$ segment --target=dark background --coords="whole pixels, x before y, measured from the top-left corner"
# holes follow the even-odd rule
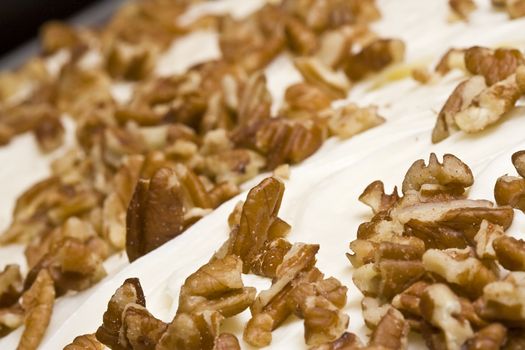
[[[96,2],[96,0],[0,0],[0,56],[12,50],[37,36],[39,27],[46,21],[52,19],[66,19],[81,10]]]

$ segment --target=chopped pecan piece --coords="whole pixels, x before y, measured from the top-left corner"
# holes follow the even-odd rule
[[[517,151],[519,152],[515,152],[512,156],[512,162],[517,171],[520,176],[525,177],[525,151]]]
[[[285,25],[285,33],[287,41],[288,47],[295,53],[299,55],[310,55],[317,49],[318,45],[318,41],[317,37],[313,31],[304,24],[298,19],[291,16],[286,18]]]
[[[352,55],[346,60],[344,69],[346,74],[350,80],[355,81],[361,80],[370,74],[378,72],[392,64],[401,62],[404,58],[405,52],[405,45],[401,40],[395,39],[377,39],[363,48],[360,52]]]
[[[440,75],[444,75],[453,69],[456,68],[460,69],[464,71],[466,70],[464,57],[466,49],[451,48],[443,55],[438,63],[435,68],[435,72],[439,73]]]
[[[181,313],[177,314],[173,320],[168,326],[155,348],[155,350],[169,350],[173,349],[190,350],[197,349],[208,350],[212,350],[214,346],[215,340],[219,335],[219,328],[222,317],[218,312],[206,312],[202,313],[194,314]]]
[[[305,81],[318,87],[324,91],[327,94],[335,99],[345,98],[350,88],[350,84],[344,75],[342,76],[325,65],[315,57],[301,57],[294,60],[295,67],[299,70]]]
[[[73,342],[65,346],[63,350],[103,350],[104,348],[102,344],[97,341],[95,335],[91,334],[84,335],[78,336],[73,340]]]
[[[16,303],[22,293],[23,288],[22,277],[19,265],[7,265],[4,269],[0,274],[0,308],[8,307]]]
[[[468,340],[466,342],[462,347],[462,349],[469,350],[476,350],[480,349],[493,350],[501,349],[507,340],[507,329],[502,325],[498,323],[493,323],[483,328],[474,334],[474,336]]]
[[[515,208],[520,210],[525,211],[525,179],[521,177],[509,176],[510,175],[505,175],[498,178],[496,182],[494,190],[494,194],[496,201],[499,205],[509,205]]]
[[[391,306],[390,304],[381,304],[379,300],[374,298],[369,297],[365,297],[361,302],[361,306],[363,318],[367,327],[371,329],[375,329],[387,312],[390,310]]]
[[[58,117],[49,117],[51,118],[46,118],[39,122],[34,130],[35,136],[41,151],[45,153],[48,153],[57,149],[63,144],[65,131],[61,121]]]
[[[332,100],[331,96],[325,93],[322,89],[315,85],[303,82],[290,85],[285,92],[285,96],[286,108],[282,111],[287,117],[292,118],[310,117],[316,113],[327,108],[329,108]]]
[[[394,189],[391,195],[387,195],[384,190],[384,185],[382,181],[375,181],[368,185],[359,197],[359,201],[365,204],[371,208],[374,214],[385,211],[391,208],[393,204],[397,202],[400,198],[397,192],[397,186]]]
[[[13,305],[15,306],[0,309],[0,338],[5,336],[22,325],[24,322],[25,313],[23,308],[18,304]]]
[[[244,287],[241,277],[242,267],[242,262],[237,256],[229,255],[221,259],[215,259],[200,268],[186,279],[180,291],[178,313],[200,313],[206,311],[217,311],[225,317],[229,317],[238,314],[250,306],[254,301],[256,292],[255,288],[249,287]]]
[[[233,149],[205,157],[204,164],[205,172],[218,183],[223,182],[230,182],[236,184],[242,183],[256,176],[265,166],[265,159],[256,152],[246,149]]]
[[[157,344],[166,330],[167,325],[150,314],[143,306],[135,304],[128,304],[125,308],[122,315],[122,326],[119,333],[119,341],[124,341],[127,348],[135,349],[154,350]]]
[[[435,143],[439,142],[447,138],[454,131],[459,128],[456,124],[455,117],[459,112],[467,108],[472,102],[486,87],[483,77],[479,76],[474,76],[464,81],[457,86],[447,100],[438,115],[436,123],[432,132],[432,142]]]
[[[391,307],[381,319],[371,336],[369,347],[377,347],[383,349],[406,349],[407,347],[409,327],[408,323],[400,312]]]
[[[524,16],[525,16],[525,1],[521,0],[506,0],[505,2],[506,6],[506,10],[511,18],[513,19],[520,18]]]
[[[436,185],[444,192],[449,192],[463,194],[464,190],[472,185],[474,181],[472,173],[469,167],[454,155],[448,154],[443,155],[443,163],[439,162],[435,154],[431,153],[428,165],[425,165],[424,160],[419,160],[413,163],[407,172],[404,179],[401,192],[405,193],[411,190],[420,191],[424,191],[428,188],[435,191],[432,185]]]
[[[480,226],[480,228],[473,240],[477,243],[475,248],[477,257],[481,259],[485,259],[490,260],[496,259],[496,253],[494,245],[494,241],[500,237],[504,236],[504,231],[502,227],[498,225],[495,225],[485,220],[483,220]]]
[[[362,348],[362,343],[358,337],[354,333],[345,332],[337,339],[335,341],[310,348],[310,350],[358,350]]]
[[[525,241],[521,240],[505,235],[501,235],[501,236],[495,239],[492,244],[498,261],[505,269],[513,271],[525,271]]]
[[[25,328],[21,336],[19,344],[17,349],[22,350],[36,350],[41,342],[51,318],[55,297],[55,289],[53,284],[53,280],[46,270],[41,270],[38,274],[34,282],[28,290],[21,296],[21,305],[25,312],[24,322]]]
[[[184,211],[181,185],[174,171],[168,168],[161,168],[152,176],[151,181],[140,179],[136,187],[127,212],[126,223],[127,234],[126,241],[126,250],[129,260],[133,261],[168,241],[182,232],[184,220]]]
[[[511,110],[521,95],[521,91],[517,84],[515,73],[505,79],[496,83],[493,85],[482,90],[472,101],[466,108],[458,112],[454,117],[455,122],[460,129],[468,133],[477,132],[483,130],[488,126],[500,120],[503,115]]]
[[[475,298],[479,296],[483,293],[483,288],[490,283],[496,281],[498,276],[493,271],[489,269],[479,260],[472,256],[471,248],[466,248],[462,250],[453,248],[445,250],[429,249],[424,254],[422,260],[425,269],[442,277],[449,283],[457,287],[466,294],[471,297]]]
[[[445,284],[435,284],[426,288],[420,300],[421,313],[425,320],[440,329],[445,339],[446,349],[460,349],[467,339],[471,338],[474,334],[471,326],[467,319],[462,314],[461,304],[459,299]]]
[[[126,344],[123,344],[120,338],[120,331],[123,325],[123,314],[128,304],[136,304],[145,307],[146,302],[144,296],[139,280],[134,278],[129,278],[117,290],[108,303],[108,307],[103,316],[103,323],[98,329],[96,333],[97,340],[109,347],[113,349],[125,349]]]
[[[343,313],[329,301],[325,298],[312,296],[305,299],[304,304],[304,309],[303,313],[305,332],[305,341],[307,345],[314,346],[335,340],[341,336],[348,326],[349,318],[346,314]]]
[[[504,80],[516,71],[517,67],[525,63],[525,59],[520,51],[515,49],[509,49],[499,48],[495,50],[477,46],[475,46],[466,50],[465,55],[465,65],[468,71],[474,75],[482,75],[485,79],[487,85],[491,86],[500,81]]]
[[[329,115],[328,128],[331,134],[339,137],[345,139],[382,124],[386,121],[384,118],[378,114],[376,106],[369,106],[360,108],[353,104],[348,104],[348,105],[329,111]]]
[[[474,1],[472,0],[449,0],[449,5],[453,12],[462,19],[466,20],[470,14],[472,12],[476,9],[476,5]]]
[[[238,340],[233,334],[227,333],[221,333],[215,340],[213,350],[241,350],[240,345]]]
[[[512,272],[502,280],[493,282],[485,286],[483,290],[483,294],[474,304],[476,312],[484,319],[496,322],[501,322],[510,326],[516,326],[522,328],[525,326],[525,298],[523,294],[523,289],[525,285],[525,272]]]

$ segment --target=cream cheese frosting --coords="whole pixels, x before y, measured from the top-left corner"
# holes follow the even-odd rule
[[[525,148],[525,107],[517,107],[499,123],[478,134],[472,135],[457,133],[438,144],[432,144],[430,137],[437,113],[463,76],[462,72],[453,72],[433,84],[421,85],[404,74],[396,81],[382,85],[385,76],[392,78],[414,66],[432,64],[451,47],[466,47],[477,45],[492,47],[509,45],[521,48],[525,43],[521,29],[525,24],[525,19],[509,21],[506,14],[492,10],[489,1],[478,2],[478,8],[470,17],[469,22],[448,22],[449,9],[446,1],[436,0],[428,1],[410,0],[398,1],[378,0],[383,18],[372,26],[381,37],[401,38],[407,46],[405,65],[391,68],[382,75],[354,86],[346,101],[336,101],[341,104],[351,101],[360,105],[376,104],[387,123],[344,141],[329,139],[318,152],[299,165],[292,167],[279,216],[293,226],[289,240],[320,244],[317,267],[328,276],[333,275],[349,288],[347,305],[344,310],[350,315],[349,331],[356,333],[364,339],[367,333],[361,314],[360,301],[362,296],[352,282],[352,268],[345,256],[350,241],[354,239],[359,224],[370,217],[369,209],[356,200],[363,189],[374,180],[382,180],[388,190],[401,183],[406,170],[417,159],[427,159],[430,153],[452,153],[469,165],[475,175],[475,182],[470,191],[470,198],[493,199],[493,188],[497,178],[506,173],[515,173],[509,156],[516,150]],[[102,315],[112,294],[127,277],[139,277],[146,296],[148,310],[163,321],[170,321],[176,312],[179,289],[186,277],[205,263],[228,236],[227,217],[237,202],[247,196],[245,192],[225,203],[179,236],[158,249],[128,265],[125,254],[113,256],[105,263],[109,276],[89,290],[57,299],[51,324],[41,345],[41,349],[61,349],[77,335],[94,332],[101,323]],[[29,185],[48,174],[48,159],[41,156],[28,134],[15,140],[9,147],[0,150],[0,158],[7,164],[16,164],[0,170],[2,197],[0,209],[0,225],[7,226],[15,198]],[[216,33],[201,31],[176,42],[160,61],[157,74],[168,74],[181,72],[194,63],[217,57],[218,50]],[[276,110],[282,102],[286,87],[302,79],[288,56],[281,55],[265,69]],[[303,323],[291,317],[285,324],[273,332],[272,349],[304,348]],[[202,6],[189,14],[195,18],[203,14],[233,11],[240,17],[263,5],[259,0],[243,0],[244,12],[238,9],[238,1],[222,0],[209,4],[209,12]],[[242,328],[249,318],[249,310],[226,321],[223,328],[242,338]],[[23,262],[22,249],[17,247],[0,248],[0,263]],[[516,211],[514,222],[508,232],[522,239],[520,231],[525,225],[525,214]],[[256,287],[260,291],[269,287],[270,281],[246,275],[244,279],[245,285]],[[21,333],[20,329],[0,341],[0,349],[15,348]],[[269,174],[263,174],[242,186],[246,191]],[[418,348],[423,345],[415,338],[410,347]],[[250,347],[241,341],[241,348]]]

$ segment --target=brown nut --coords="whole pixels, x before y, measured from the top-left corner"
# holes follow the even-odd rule
[[[52,278],[46,270],[41,270],[32,285],[21,297],[21,305],[25,312],[24,324],[25,328],[21,336],[17,349],[22,350],[36,350],[40,343],[50,322],[55,299],[55,290]]]
[[[117,290],[108,303],[108,307],[103,316],[103,323],[98,329],[96,333],[97,340],[109,347],[113,349],[118,349],[125,348],[126,344],[122,344],[122,340],[120,338],[120,331],[123,324],[123,313],[127,305],[136,304],[145,307],[145,298],[139,280],[135,278],[129,278]]]
[[[495,225],[485,220],[483,220],[480,226],[480,228],[474,239],[476,246],[475,248],[477,257],[481,259],[485,259],[490,260],[496,259],[496,254],[494,246],[494,241],[500,237],[504,236],[504,231],[502,227],[498,225]]]
[[[150,251],[160,246],[182,232],[184,219],[183,217],[184,213],[181,185],[173,170],[166,168],[160,168],[152,177],[149,181],[141,179],[137,184],[135,191],[128,208],[126,220],[126,250],[129,260],[133,261]]]
[[[519,152],[515,152],[512,156],[512,162],[517,171],[520,176],[525,177],[525,151],[517,151]]]
[[[213,350],[241,350],[239,342],[236,336],[232,334],[228,333],[221,333],[215,340]]]
[[[496,83],[493,85],[484,89],[474,98],[469,106],[457,113],[454,117],[457,126],[462,130],[469,133],[478,132],[501,119],[503,115],[512,109],[522,93],[516,82],[516,77],[514,73],[505,79]]]
[[[177,314],[173,320],[168,326],[155,348],[157,350],[169,350],[173,349],[190,350],[195,349],[212,350],[217,336],[219,336],[219,327],[223,317],[217,312],[206,312],[197,314],[189,314],[183,313]]]
[[[342,76],[338,74],[330,68],[325,65],[315,57],[303,57],[294,59],[294,64],[301,74],[305,81],[318,87],[324,91],[327,94],[335,99],[345,98],[350,88],[350,84],[344,75]]]
[[[351,81],[357,81],[366,77],[367,75],[378,72],[392,64],[401,62],[404,58],[405,52],[405,45],[402,40],[394,39],[377,39],[363,48],[359,53],[352,55],[346,60],[344,69],[346,74]]]
[[[507,12],[508,12],[511,19],[521,18],[521,17],[525,16],[525,1],[521,0],[506,0],[505,3]]]
[[[464,56],[466,50],[464,49],[451,48],[443,55],[438,63],[435,68],[435,72],[440,73],[438,74],[444,75],[453,69],[457,68],[464,71],[466,70]]]
[[[103,350],[104,346],[100,343],[96,339],[95,335],[91,334],[84,335],[78,336],[73,340],[73,342],[65,346],[63,350]]]
[[[400,312],[391,307],[381,319],[371,335],[369,346],[384,349],[406,349],[408,345],[408,339],[409,325]]]
[[[317,49],[318,45],[318,41],[317,37],[314,32],[299,20],[291,16],[286,18],[285,25],[285,33],[287,41],[288,47],[295,53],[299,55],[310,55]]]
[[[432,142],[437,143],[447,138],[454,131],[458,129],[455,119],[456,114],[468,107],[472,102],[486,87],[483,77],[479,76],[474,76],[460,83],[454,90],[445,103],[438,115],[432,134]]]
[[[274,320],[270,314],[264,313],[260,313],[253,316],[248,322],[245,327],[243,334],[243,339],[249,344],[253,346],[260,347],[268,346],[271,342],[272,338],[272,331],[274,327]]]
[[[57,116],[53,118],[46,118],[39,122],[34,130],[34,132],[38,145],[40,149],[43,153],[48,153],[57,149],[63,144],[65,131],[61,121]]]
[[[475,298],[483,294],[483,288],[490,283],[496,281],[498,276],[493,271],[489,269],[479,260],[472,256],[471,248],[466,248],[462,250],[458,249],[450,249],[444,250],[430,249],[425,252],[422,259],[423,264],[426,270],[442,277],[449,283],[455,286],[469,296]]]
[[[472,0],[449,0],[449,5],[451,9],[456,15],[462,19],[466,20],[470,14],[470,13],[474,11],[477,7],[474,1]]]
[[[8,308],[4,308],[0,309],[0,337],[4,337],[14,330],[18,328],[24,324],[24,320],[25,314],[24,310],[18,303],[13,306]]]
[[[507,341],[507,329],[501,324],[497,323],[493,323],[483,328],[475,333],[473,337],[466,341],[462,348],[466,350],[480,350],[478,349],[494,350],[501,349]]]
[[[328,124],[328,128],[331,134],[344,139],[348,138],[372,128],[373,128],[382,124],[387,120],[379,115],[376,106],[371,106],[360,108],[353,104],[349,104],[347,105],[330,111],[328,115],[329,119]]]
[[[496,182],[494,190],[494,194],[496,201],[499,205],[509,205],[517,209],[524,211],[525,209],[525,179],[521,177],[509,176],[510,175],[505,175],[498,178]]]
[[[22,277],[19,265],[7,265],[4,269],[0,274],[0,308],[8,307],[16,303],[22,293],[23,289]]]
[[[460,349],[464,342],[468,339],[472,337],[474,333],[470,324],[463,316],[461,312],[461,304],[459,299],[445,284],[435,284],[426,288],[421,297],[420,305],[422,315],[426,321],[439,328],[444,336],[445,339],[446,349]]]
[[[365,204],[371,208],[374,214],[390,209],[394,203],[398,201],[400,197],[397,192],[397,187],[395,187],[391,195],[387,195],[384,190],[384,186],[383,182],[379,181],[375,181],[368,185],[359,197],[359,201]]]
[[[473,184],[474,180],[472,173],[469,167],[454,155],[448,154],[443,155],[443,163],[439,162],[435,154],[432,152],[427,166],[423,160],[419,160],[413,163],[407,172],[403,181],[402,192],[405,193],[411,190],[420,191],[424,190],[426,185],[438,185],[442,186],[444,192],[449,192],[463,194],[465,188],[469,187]]]
[[[518,66],[525,63],[525,59],[519,50],[499,48],[495,50],[477,46],[475,46],[466,50],[465,55],[465,65],[467,69],[471,74],[484,76],[487,85],[490,86],[505,79],[516,71]]]
[[[310,346],[315,346],[338,339],[346,329],[349,321],[349,317],[338,309],[326,299],[322,297],[311,296],[306,298],[304,308],[303,317],[304,315],[305,339],[306,344]]]
[[[501,235],[501,236],[495,239],[492,244],[498,261],[505,269],[513,271],[525,271],[525,241],[521,240],[505,235]]]
[[[186,279],[180,291],[178,313],[200,313],[206,311],[216,311],[225,317],[230,317],[239,313],[251,306],[255,298],[256,290],[251,287],[244,287],[241,277],[242,267],[242,262],[237,256],[229,255],[221,259],[215,259],[200,268]]]
[[[483,290],[483,295],[475,302],[474,306],[477,313],[484,319],[496,322],[501,322],[507,325],[521,328],[525,327],[525,299],[522,292],[525,284],[525,272],[512,272],[502,280],[493,282],[485,286]]]
[[[166,330],[167,324],[157,319],[148,312],[143,306],[136,304],[128,304],[125,308],[122,315],[122,326],[119,333],[119,340],[124,342],[124,343],[127,348],[138,349],[154,349]]]

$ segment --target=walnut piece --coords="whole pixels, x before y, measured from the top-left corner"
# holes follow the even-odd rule
[[[55,290],[52,278],[46,270],[41,270],[35,280],[29,289],[25,291],[21,298],[21,305],[25,312],[24,322],[25,328],[21,336],[17,349],[22,350],[36,350],[41,342],[51,318],[55,297]]]
[[[242,267],[242,262],[236,255],[229,255],[221,259],[215,259],[200,268],[186,279],[180,291],[178,313],[201,313],[205,311],[217,311],[225,317],[230,317],[239,313],[251,306],[255,298],[256,290],[251,287],[244,287],[241,277]]]

